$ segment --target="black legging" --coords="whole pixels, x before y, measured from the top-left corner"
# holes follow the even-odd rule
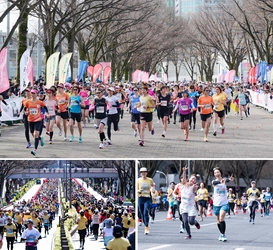
[[[115,131],[119,130],[118,129],[119,115],[118,113],[116,114],[111,114],[107,116],[107,135],[109,140],[111,140],[111,125],[113,122],[114,130]]]
[[[227,101],[225,107],[224,105],[225,113],[227,116],[228,112],[230,112],[231,108],[230,110],[231,101],[229,101],[231,100]]]
[[[258,202],[256,201],[252,201],[252,203],[249,207],[250,211],[250,220],[251,218],[254,222],[255,218],[255,211],[258,207]]]
[[[21,229],[22,231],[22,225],[20,224],[16,224],[16,240],[18,237],[18,233],[19,233],[21,237],[22,234]]]
[[[175,216],[177,205],[175,204],[172,206],[171,207],[173,218],[175,218]]]
[[[228,215],[230,215],[230,211],[232,211],[234,214],[234,210],[235,204],[234,202],[229,202],[229,206]]]
[[[85,241],[86,231],[86,229],[82,229],[84,230],[78,230],[78,231],[80,238],[80,244],[83,245],[84,245]]]
[[[185,226],[182,215],[180,212],[180,206],[181,202],[178,201],[178,210],[179,218],[182,224],[182,227],[185,228]]]
[[[9,250],[13,250],[14,240],[15,242],[15,237],[6,237],[7,245],[7,249]]]
[[[265,215],[268,216],[269,216],[270,208],[270,201],[265,201]]]
[[[99,231],[99,224],[93,224],[92,227],[94,236],[96,236],[97,238]]]
[[[149,213],[153,221],[154,221],[155,217],[155,213],[156,207],[155,206],[151,206],[150,209]]]
[[[30,143],[29,127],[28,116],[24,114],[23,116],[23,120],[25,131],[25,137],[28,143]]]
[[[195,110],[191,113],[190,114],[190,127],[192,123],[192,119],[193,121],[194,126],[196,123],[196,116],[197,110]]]
[[[188,216],[188,213],[183,213],[182,216],[184,223],[184,225],[189,236],[191,236],[191,233],[189,224],[191,225],[195,225],[196,221],[195,220],[195,216]]]
[[[157,117],[159,121],[161,119],[160,112],[160,106],[157,106],[156,110],[157,108]]]

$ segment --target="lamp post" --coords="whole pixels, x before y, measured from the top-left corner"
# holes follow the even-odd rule
[[[155,172],[163,175],[164,175],[166,183],[166,189],[168,187],[168,183],[167,176],[164,172],[158,170]]]

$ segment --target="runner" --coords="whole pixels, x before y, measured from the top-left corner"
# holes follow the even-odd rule
[[[251,183],[251,188],[248,189],[246,193],[247,193],[248,197],[248,206],[250,210],[250,217],[249,221],[250,223],[255,224],[255,214],[256,208],[257,210],[259,206],[258,199],[260,195],[260,192],[258,188],[256,188],[256,183],[257,182],[253,181]]]
[[[107,113],[107,140],[109,145],[112,145],[111,138],[111,125],[113,122],[114,131],[118,131],[119,129],[118,125],[119,119],[119,114],[117,109],[120,105],[118,98],[114,95],[113,96],[114,90],[114,89],[115,88],[112,87],[108,88],[108,95],[106,98],[107,101],[109,106],[110,106]]]
[[[241,196],[241,203],[243,211],[243,213],[246,213],[247,207],[247,198],[246,193],[242,193],[244,194]]]
[[[173,194],[174,198],[177,200],[178,204],[178,208],[179,218],[181,222],[180,233],[184,233],[185,229],[185,228],[183,220],[182,215],[180,212],[181,196],[181,189],[183,185],[182,183],[183,181],[183,174],[180,178],[180,183],[177,184],[174,189]]]
[[[230,218],[230,210],[233,214],[234,216],[235,214],[234,210],[235,204],[235,199],[236,197],[234,193],[233,194],[233,189],[231,188],[229,188],[227,197],[228,197],[229,210],[228,211],[228,218]]]
[[[189,126],[190,114],[193,110],[192,101],[189,97],[188,99],[188,92],[186,91],[184,91],[181,98],[177,101],[177,104],[173,111],[173,114],[179,107],[180,119],[180,128],[184,130],[185,138],[185,139],[183,140],[188,141],[189,131]]]
[[[177,201],[173,195],[173,193],[175,186],[175,182],[171,182],[170,185],[170,186],[167,191],[167,195],[168,199],[169,207],[171,207],[172,214],[173,218],[171,219],[175,220],[176,219],[175,215],[177,206]]]
[[[225,110],[225,114],[227,118],[228,116],[228,112],[229,114],[231,110],[230,107],[232,99],[232,89],[229,85],[229,83],[225,83],[224,90],[225,94],[226,92],[227,97],[227,101],[225,107],[224,105]]]
[[[4,227],[4,229],[6,233],[7,249],[8,250],[13,250],[13,247],[15,239],[16,227],[14,223],[13,224],[12,219],[13,218],[9,217],[8,216],[7,223]]]
[[[141,125],[140,136],[141,141],[139,143],[140,146],[144,146],[144,136],[146,125],[148,128],[148,129],[151,133],[153,135],[155,131],[154,130],[152,122],[153,118],[153,111],[155,107],[154,100],[149,94],[148,96],[148,87],[145,85],[143,85],[142,88],[142,95],[140,98],[140,104],[136,107],[140,108],[140,121]]]
[[[262,190],[262,193],[261,193],[259,198],[259,202],[261,206],[261,211],[260,209],[261,213],[261,217],[264,217],[265,213],[265,197],[264,199],[265,190]]]
[[[28,112],[27,114],[26,110],[23,115],[23,120],[25,131],[25,137],[27,141],[27,145],[26,148],[30,148],[31,147],[29,131]],[[18,116],[19,117],[21,112],[22,112],[25,106],[26,101],[30,100],[32,98],[31,93],[29,88],[26,88],[24,91],[25,95],[26,95],[24,99],[23,98],[22,103]]]
[[[140,102],[140,98],[139,91],[137,87],[134,87],[133,91],[133,95],[131,95],[129,102],[129,107],[131,107],[131,127],[133,128],[134,132],[134,136],[137,137],[138,132],[140,135],[140,113],[137,107],[138,106]]]
[[[148,174],[147,168],[143,167],[140,169],[140,173],[141,177],[137,179],[137,183],[138,201],[139,217],[141,218],[145,226],[145,229],[144,234],[147,235],[149,234],[149,212],[151,205],[152,201],[151,196],[151,188],[153,187],[154,183],[152,179],[148,177],[147,176],[147,172]]]
[[[245,113],[245,116],[248,117],[247,111],[246,108],[247,103],[246,96],[243,90],[243,88],[240,88],[239,91],[238,95],[235,98],[236,101],[238,98],[239,102],[239,108],[241,119],[242,120],[243,120],[242,111],[246,112]]]
[[[155,216],[155,212],[157,207],[157,202],[158,192],[155,188],[155,182],[154,185],[151,189],[152,202],[149,213],[151,217],[151,223],[154,223]]]
[[[41,109],[43,106],[46,112],[48,118],[49,116],[48,110],[47,108],[43,102],[37,99],[37,97],[38,91],[34,89],[31,90],[32,97],[33,98],[25,102],[25,110],[27,110],[28,116],[28,120],[30,128],[31,134],[34,136],[35,140],[35,145],[34,150],[31,151],[31,155],[32,154],[35,156],[37,154],[37,150],[39,143],[40,140],[41,142],[41,146],[45,146],[44,145],[43,137],[40,136],[41,126],[43,126],[41,113]]]
[[[102,95],[102,90],[97,90],[96,92],[97,98],[94,99],[92,105],[90,106],[90,110],[95,110],[95,118],[94,123],[98,128],[98,130],[100,141],[99,149],[103,149],[106,146],[108,146],[108,142],[105,136],[104,129],[104,128],[107,123],[107,116],[106,114],[108,102]]]
[[[223,135],[225,131],[224,121],[225,113],[224,109],[224,105],[226,105],[227,97],[227,96],[220,86],[216,86],[215,89],[216,93],[212,96],[214,104],[213,110],[214,114],[213,119],[214,117],[213,127],[214,131],[213,135],[216,136],[217,134],[217,127],[218,119],[219,117],[222,133]]]
[[[61,119],[63,120],[63,124],[64,136],[64,141],[68,140],[67,139],[67,122],[69,118],[68,110],[69,96],[68,94],[64,92],[64,86],[61,82],[59,85],[58,83],[58,92],[56,95],[56,99],[58,103],[58,107],[56,115],[56,124],[59,129],[59,136],[62,136],[62,132]]]
[[[167,93],[167,88],[166,86],[162,86],[160,90],[162,90],[161,91],[157,97],[156,100],[156,105],[159,106],[160,117],[162,121],[163,129],[162,137],[164,137],[165,139],[168,122],[169,114],[169,108],[171,96]]]
[[[193,99],[192,100],[193,108],[193,110],[190,115],[189,130],[193,129],[194,131],[196,128],[196,119],[197,107],[197,103],[199,96],[198,92],[195,89],[194,85],[191,85],[190,88],[190,90],[188,94],[189,94],[189,98]],[[192,120],[193,122],[193,128],[192,125]]]
[[[202,123],[202,128],[204,128],[204,141],[207,142],[208,142],[208,135],[211,122],[212,108],[213,104],[213,100],[211,96],[209,96],[209,93],[210,91],[208,87],[205,87],[204,90],[203,95],[201,95],[198,99],[198,106],[200,109],[200,115]]]
[[[70,97],[69,100],[69,106],[71,106],[70,112],[70,116],[69,123],[71,136],[69,141],[72,142],[74,141],[74,125],[76,119],[79,135],[78,142],[81,143],[82,141],[82,137],[81,114],[81,107],[85,107],[85,104],[83,99],[79,94],[80,88],[76,85],[72,87],[73,93]]]
[[[85,106],[84,108],[82,105],[81,110],[81,115],[83,123],[83,128],[87,127],[86,126],[86,119],[88,122],[89,118],[89,106],[90,100],[89,102],[90,91],[87,89],[88,87],[87,83],[84,83],[81,90],[80,90],[79,94],[83,99]]]
[[[88,224],[87,218],[84,216],[84,212],[82,209],[80,212],[80,216],[77,220],[78,227],[78,231],[80,238],[80,248],[83,249],[84,249],[85,240],[86,232],[86,227]]]
[[[187,237],[186,235],[185,239],[190,239],[192,238],[189,224],[191,225],[195,225],[197,229],[200,229],[200,225],[196,220],[195,218],[197,214],[197,212],[195,204],[195,197],[194,193],[196,192],[198,185],[197,187],[196,180],[197,180],[195,175],[191,175],[187,181],[186,175],[187,167],[183,167],[183,174],[181,192],[181,197],[180,212],[182,215],[183,220],[187,233]]]
[[[249,117],[250,113],[250,103],[252,103],[252,98],[250,92],[246,89],[248,88],[244,87],[244,91],[246,100],[246,110]]]
[[[270,212],[270,206],[273,196],[271,192],[270,193],[270,188],[268,187],[267,186],[266,191],[264,194],[265,204],[265,215],[268,219]]]
[[[33,227],[33,222],[32,220],[28,220],[27,225],[27,229],[25,230],[24,231],[22,235],[22,239],[26,241],[26,250],[37,250],[37,248],[38,240],[41,239],[41,235],[38,230]]]
[[[49,89],[45,92],[47,93],[47,97],[45,101],[45,105],[47,106],[49,114],[49,117],[45,117],[46,129],[46,134],[50,136],[49,143],[50,144],[52,144],[53,134],[53,127],[55,123],[56,118],[56,114],[57,102],[55,98],[54,97],[53,98],[54,94],[52,89]]]
[[[200,187],[197,191],[197,201],[200,218],[200,221],[203,221],[203,213],[206,217],[206,211],[208,203],[209,194],[207,188],[206,190],[205,185],[204,183],[200,183]]]
[[[214,188],[213,201],[213,209],[215,216],[216,214],[217,224],[218,228],[221,234],[220,233],[219,241],[223,241],[223,242],[227,241],[227,239],[225,233],[226,229],[225,216],[229,209],[228,201],[227,196],[227,190],[226,183],[235,179],[231,176],[229,178],[225,178],[224,179],[222,170],[219,168],[213,168],[214,176],[216,179],[212,181],[212,184]]]

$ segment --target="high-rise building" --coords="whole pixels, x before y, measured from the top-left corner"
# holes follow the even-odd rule
[[[214,8],[220,3],[224,3],[227,1],[225,0],[175,0],[175,15],[177,16],[181,16],[197,12],[201,7],[209,9]]]

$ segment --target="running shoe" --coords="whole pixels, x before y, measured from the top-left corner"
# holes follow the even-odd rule
[[[226,133],[225,132],[225,127],[222,127],[222,134]]]
[[[176,121],[174,121],[173,124],[176,124]]]
[[[50,136],[50,132],[48,131],[46,131],[46,135]]]
[[[62,136],[62,129],[59,129],[59,136]]]
[[[208,138],[206,137],[204,137],[204,141],[207,142],[208,142]]]
[[[71,136],[69,141],[72,142],[74,141],[74,135]]]
[[[64,137],[63,141],[67,141],[67,137]]]
[[[84,123],[83,126],[83,128],[86,128],[86,123]]]
[[[137,130],[135,130],[134,133],[134,137],[138,136],[137,135]]]
[[[80,144],[82,141],[82,136],[79,136],[78,141]]]
[[[250,224],[252,221],[251,217],[249,220]]]
[[[189,130],[192,130],[192,128],[193,127],[189,126]]]
[[[138,141],[142,141],[139,135],[138,140]]]
[[[112,145],[111,139],[110,141],[108,138],[107,143],[108,141],[108,145]]]
[[[194,123],[193,128],[194,131],[196,129],[196,125]]]
[[[166,132],[163,132],[161,136],[165,138],[166,134]]]
[[[30,148],[31,147],[31,143],[29,142],[26,147],[26,148]]]
[[[184,141],[188,141],[188,136],[186,136],[184,140]]]
[[[99,149],[103,149],[104,147],[103,143],[100,143],[99,148]]]
[[[45,142],[44,144],[44,138],[45,137],[41,136],[41,146],[44,146]]]
[[[201,128],[200,131],[204,131],[204,128]]]
[[[195,220],[195,225],[197,229],[200,229],[200,224],[196,221]]]
[[[215,131],[213,134],[213,136],[217,136],[217,132]]]
[[[104,147],[107,147],[108,145],[108,140],[106,139],[104,139],[103,143]]]
[[[227,241],[227,236],[226,238],[225,234],[222,235],[222,240],[223,242]]]
[[[144,234],[147,235],[149,234],[149,227],[145,227],[145,229]]]
[[[223,239],[223,234],[220,234],[219,239],[219,241],[222,241]]]
[[[184,226],[181,226],[180,233],[184,233],[185,231],[186,230],[182,227]]]
[[[52,140],[49,140],[49,144],[52,144]]]
[[[31,153],[31,154],[35,156],[37,153],[37,151],[36,150],[32,150]]]
[[[254,219],[252,223],[254,225],[255,224]]]
[[[154,135],[155,132],[154,127],[151,132],[151,135]]]
[[[243,117],[241,117],[241,120],[243,120]]]
[[[190,239],[191,239],[191,235],[187,235],[186,237],[185,235],[185,240]]]
[[[159,124],[160,120],[157,120],[157,124]]]
[[[144,146],[144,141],[140,141],[139,144],[140,146]]]

